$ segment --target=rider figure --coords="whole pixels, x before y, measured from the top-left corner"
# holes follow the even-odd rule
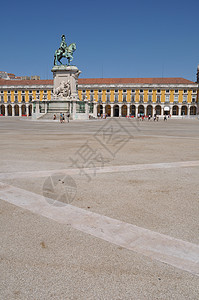
[[[65,35],[62,35],[61,39],[62,37],[62,40],[60,46],[60,48],[58,49],[60,49],[62,54],[65,53],[67,46],[65,39]]]

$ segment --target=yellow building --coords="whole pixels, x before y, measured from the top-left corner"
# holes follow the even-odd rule
[[[198,100],[199,82],[196,83],[182,78],[106,78],[102,79],[98,78],[90,79],[78,79],[78,92],[80,100],[84,103],[87,99],[90,107],[90,114],[96,117],[97,115],[106,114],[111,117],[120,117],[146,115],[146,116],[155,114],[162,116],[165,114],[169,114],[174,117],[196,115],[198,111],[197,108]],[[53,98],[53,80],[10,80],[0,79],[0,115],[7,116],[21,116],[26,115],[31,116],[34,111],[34,100],[41,100],[41,111],[44,103],[46,103]]]

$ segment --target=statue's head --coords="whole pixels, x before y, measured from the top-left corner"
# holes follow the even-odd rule
[[[65,40],[65,35],[63,35],[61,36],[62,40]]]

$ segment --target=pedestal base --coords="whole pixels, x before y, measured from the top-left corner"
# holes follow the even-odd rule
[[[87,102],[77,101],[73,101],[52,100],[48,101],[33,101],[33,118],[36,119],[53,119],[54,114],[58,119],[61,113],[65,114],[66,117],[69,112],[70,116],[70,120],[88,120],[89,118],[89,113],[88,104]]]

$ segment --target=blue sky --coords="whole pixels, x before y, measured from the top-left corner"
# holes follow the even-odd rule
[[[181,77],[196,81],[196,69],[199,62],[199,0],[148,1],[144,0],[136,1],[132,0],[114,1],[105,0],[97,1],[86,0],[66,1],[37,0],[31,1],[12,1],[1,2],[1,21],[0,34],[1,38],[0,49],[0,70],[9,72],[19,75],[39,75],[43,79],[52,79],[52,72],[54,51],[59,48],[62,33],[66,35],[67,44],[75,42],[77,46],[73,63],[82,71],[81,78],[104,77]]]

